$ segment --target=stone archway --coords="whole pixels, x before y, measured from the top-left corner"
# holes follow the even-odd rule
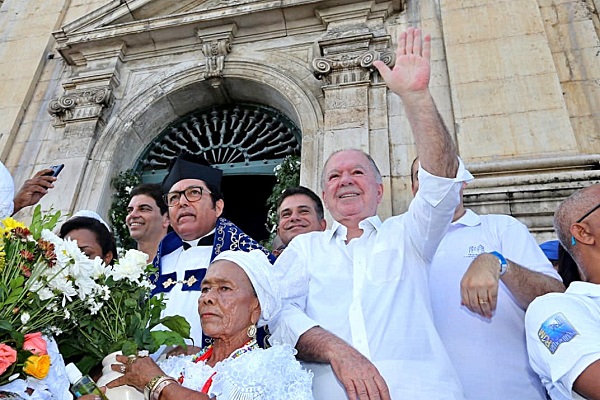
[[[319,157],[317,137],[322,130],[322,113],[317,96],[304,85],[278,70],[276,66],[259,61],[251,63],[233,60],[229,63],[231,69],[225,68],[221,88],[216,88],[200,77],[203,69],[195,63],[182,63],[168,72],[146,76],[143,87],[130,93],[122,100],[100,134],[87,165],[75,208],[90,208],[100,210],[108,210],[111,198],[110,179],[120,171],[133,167],[148,145],[171,123],[196,110],[217,105],[223,104],[222,92],[229,93],[231,101],[238,103],[250,103],[267,106],[277,110],[302,131],[303,163],[313,157]],[[308,161],[306,165],[316,163]]]
[[[166,174],[168,165],[181,151],[186,151],[203,157],[207,162],[223,171],[222,191],[224,195],[225,205],[224,216],[235,223],[248,234],[259,241],[270,237],[265,225],[268,213],[267,200],[275,183],[274,168],[287,156],[300,154],[301,133],[293,122],[280,112],[269,106],[237,104],[214,106],[193,112],[168,126],[151,142],[138,160],[134,169],[142,173],[142,181],[148,183],[160,183]]]

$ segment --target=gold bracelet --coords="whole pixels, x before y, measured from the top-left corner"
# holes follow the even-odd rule
[[[158,375],[154,377],[144,386],[144,396],[145,400],[150,400],[151,396],[151,392],[161,378],[169,378],[168,376],[164,375]]]
[[[150,400],[159,400],[159,398],[163,389],[172,384],[178,383],[174,378],[170,377],[164,377],[164,379],[159,380],[151,391],[150,394]]]

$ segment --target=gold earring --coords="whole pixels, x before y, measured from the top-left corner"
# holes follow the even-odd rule
[[[247,335],[249,338],[256,339],[257,329],[257,328],[255,324],[253,324],[249,326],[247,330]]]

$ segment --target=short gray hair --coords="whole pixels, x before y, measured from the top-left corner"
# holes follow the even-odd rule
[[[325,173],[327,165],[332,157],[337,154],[343,152],[352,151],[360,153],[366,157],[370,164],[375,177],[377,183],[380,184],[382,183],[382,176],[379,169],[376,164],[373,158],[367,153],[362,150],[354,148],[348,148],[344,149],[337,150],[330,154],[324,164],[321,176],[321,188],[324,189],[325,185]]]

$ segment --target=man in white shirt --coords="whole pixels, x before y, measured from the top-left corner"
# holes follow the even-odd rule
[[[438,247],[430,269],[429,285],[431,293],[434,322],[463,386],[467,399],[507,400],[511,399],[546,400],[545,389],[529,365],[526,347],[524,319],[527,306],[536,297],[551,292],[563,292],[564,288],[559,276],[524,224],[509,215],[478,215],[464,207],[462,198],[454,213],[452,224]],[[413,195],[419,190],[418,171],[418,159],[414,159],[411,170],[411,179]],[[461,298],[461,293],[478,293],[478,298]]]
[[[326,221],[324,217],[324,209],[321,199],[311,190],[303,186],[298,186],[285,189],[277,201],[277,214],[278,220],[277,233],[282,241],[283,246],[287,246],[292,239],[300,234],[315,231],[323,231],[326,227]]]
[[[147,254],[150,263],[156,255],[159,243],[167,235],[169,225],[168,208],[162,197],[161,185],[157,184],[140,184],[132,189],[130,193],[130,199],[127,209],[127,215],[125,221],[132,239],[136,240],[137,249]]]
[[[545,295],[532,302],[527,311],[526,318],[527,345],[531,366],[538,374],[553,400],[572,399],[600,399],[600,185],[594,185],[587,188],[577,191],[559,205],[554,217],[554,226],[561,244],[571,255],[578,265],[584,281],[571,283],[565,293]]]
[[[422,45],[420,29],[410,29],[400,35],[395,66],[392,71],[379,61],[375,64],[390,89],[400,96],[412,128],[422,165],[419,172],[422,188],[411,204],[407,213],[382,221],[375,215],[384,191],[381,176],[372,158],[360,150],[343,150],[332,154],[325,164],[322,177],[323,199],[335,222],[329,231],[305,233],[296,237],[279,257],[275,265],[285,304],[279,320],[269,326],[273,334],[271,341],[295,344],[299,356],[314,373],[313,386],[315,399],[463,399],[462,389],[433,324],[427,281],[428,265],[452,218],[453,212],[458,203],[462,181],[472,178],[458,158],[452,140],[445,127],[428,89],[430,70],[430,37],[426,36]]]

